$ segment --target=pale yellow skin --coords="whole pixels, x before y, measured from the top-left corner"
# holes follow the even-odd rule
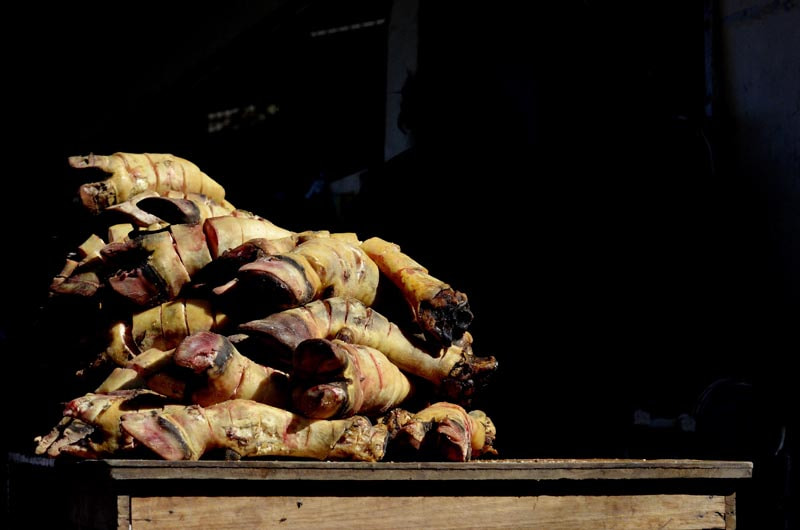
[[[183,338],[195,332],[220,330],[227,326],[227,315],[214,309],[209,300],[200,298],[180,298],[132,314],[129,320],[116,322],[110,328],[108,334],[108,345],[103,353],[104,357],[120,367],[126,367],[140,355],[150,349],[169,350],[175,348]]]
[[[312,366],[305,366],[298,372],[298,364],[294,364],[293,381],[294,387],[293,402],[296,410],[310,417],[326,419],[361,414],[372,416],[383,413],[401,404],[412,395],[413,387],[408,377],[379,350],[364,345],[352,344],[336,339],[330,341],[322,339],[312,342],[318,352],[326,351],[327,360],[322,375],[318,372],[320,361],[319,357],[305,357],[312,362]],[[319,393],[327,390],[330,394],[320,402]],[[295,360],[305,352],[302,347],[295,351]],[[331,367],[339,363],[338,371]]]
[[[174,348],[166,351],[152,348],[136,356],[125,366],[116,366],[109,375],[98,387],[94,392],[98,394],[104,394],[118,391],[145,387],[148,378],[172,363]]]
[[[135,407],[134,402],[144,397],[149,397],[150,404],[143,405],[135,410],[149,410],[155,407],[162,411],[164,403],[163,397],[148,390],[140,389],[106,393],[88,393],[72,400],[66,404],[62,420],[47,435],[35,437],[36,446],[35,453],[52,457],[67,454],[85,458],[98,458],[107,457],[132,448],[132,438],[120,429],[120,419],[123,414],[130,411],[131,406]]]
[[[472,456],[477,456],[486,451],[487,429],[490,421],[483,411],[477,410],[467,412],[464,408],[454,404],[446,402],[437,402],[421,410],[413,415],[413,420],[421,422],[441,422],[446,419],[454,419],[459,421],[465,427],[472,451]]]
[[[344,234],[340,236],[332,235],[328,237],[313,237],[306,239],[291,250],[278,256],[272,256],[242,265],[239,270],[239,275],[253,273],[271,276],[278,279],[292,292],[294,305],[306,304],[325,295],[332,296],[344,296],[356,299],[367,305],[371,305],[375,300],[380,274],[376,265],[360,248],[350,235]]]
[[[401,370],[438,384],[449,375],[454,366],[472,354],[471,348],[472,336],[467,332],[458,343],[434,352],[422,350],[409,340],[399,327],[366,305],[352,298],[332,297],[327,299],[313,301],[301,307],[289,309],[269,316],[263,319],[242,324],[238,327],[245,332],[263,332],[274,333],[275,338],[284,343],[293,351],[300,341],[310,338],[335,338],[337,334],[346,332],[348,341],[377,349]],[[281,320],[298,320],[303,322],[307,335],[295,336],[282,333]]]
[[[332,237],[330,238],[314,238],[299,245],[288,253],[295,259],[308,264],[319,280],[319,285],[325,288],[331,289],[331,296],[349,296],[359,300],[368,306],[374,301],[379,277],[379,272],[377,267],[357,245],[345,238]]]
[[[223,203],[225,199],[225,190],[221,185],[198,168],[194,163],[171,154],[131,153],[118,152],[110,155],[71,156],[68,160],[72,168],[97,168],[111,174],[106,180],[81,186],[80,195],[85,206],[93,211],[100,211],[105,208],[128,200],[138,194],[149,190],[164,195],[171,191],[202,194],[219,203]]]
[[[498,454],[492,444],[496,434],[495,425],[482,410],[473,410],[469,412],[459,405],[445,401],[441,401],[432,404],[415,413],[399,408],[394,409],[378,421],[390,423],[393,439],[402,436],[403,442],[417,449],[421,448],[429,436],[442,436],[440,444],[449,450],[443,452],[449,460],[466,461],[484,454]]]
[[[122,429],[139,443],[144,444],[166,460],[198,460],[209,450],[217,448],[231,449],[243,457],[278,456],[324,460],[345,460],[378,461],[383,457],[388,432],[383,425],[374,426],[363,415],[337,420],[314,420],[302,417],[283,409],[245,399],[233,399],[205,408],[200,406],[174,407],[168,410],[126,414],[121,417]]]
[[[232,399],[247,399],[279,407],[285,407],[289,400],[289,377],[287,373],[257,363],[243,355],[223,336],[210,332],[205,332],[196,336],[216,337],[219,342],[214,348],[197,351],[191,337],[181,342],[174,355],[174,364],[204,375],[204,384],[195,388],[191,396],[191,402],[205,407]],[[222,350],[228,354],[220,356]]]
[[[407,302],[417,316],[421,301],[430,300],[444,289],[449,289],[450,285],[430,275],[428,270],[402,251],[399,245],[384,240],[378,237],[372,237],[361,243],[361,248],[377,265],[382,273],[400,289]]]
[[[296,235],[291,231],[282,228],[261,217],[237,213],[236,215],[213,217],[206,220],[203,227],[208,241],[208,246],[211,257],[215,259],[223,254],[227,250],[234,248],[250,240],[261,238],[269,240],[275,240],[292,237]]]

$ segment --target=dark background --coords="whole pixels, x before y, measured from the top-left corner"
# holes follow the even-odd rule
[[[287,228],[356,231],[363,240],[375,234],[395,242],[429,270],[470,297],[476,353],[497,356],[500,371],[478,403],[496,421],[500,457],[675,457],[755,460],[766,506],[783,522],[794,431],[790,399],[797,378],[784,359],[795,354],[797,289],[791,270],[795,232],[775,224],[770,196],[756,162],[742,166],[738,108],[717,89],[726,80],[718,33],[725,19],[714,2],[704,3],[712,24],[702,25],[703,3],[597,2],[551,3],[524,10],[515,1],[470,7],[448,2],[426,3],[419,11],[418,70],[404,92],[404,124],[414,132],[413,149],[384,161],[387,40],[391,2],[290,2],[228,2],[222,8],[136,4],[112,10],[58,6],[20,11],[6,21],[24,29],[6,44],[6,203],[3,276],[9,282],[2,322],[4,360],[19,389],[7,391],[17,428],[5,431],[9,449],[30,453],[33,436],[49,431],[60,412],[58,402],[72,398],[70,341],[42,327],[47,286],[68,253],[85,239],[90,222],[76,201],[83,174],[66,166],[68,155],[166,151],[191,160],[226,187],[229,201]],[[329,183],[361,171],[360,192],[348,197],[333,196]],[[210,112],[249,108],[221,131],[209,132]],[[692,418],[693,431],[634,420],[645,412],[652,418]],[[374,27],[313,36],[319,30],[382,18]],[[797,15],[790,6],[759,15]],[[798,104],[792,91],[785,96],[786,113]]]

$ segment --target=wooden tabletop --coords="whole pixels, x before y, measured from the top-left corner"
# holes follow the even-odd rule
[[[137,459],[72,460],[13,455],[11,464],[44,468],[45,475],[56,470],[53,482],[31,473],[27,498],[40,507],[43,492],[52,487],[63,501],[60,512],[69,513],[84,528],[107,528],[212,527],[219,528],[268,527],[295,528],[494,528],[708,528],[733,529],[736,525],[737,492],[742,479],[752,478],[753,464],[746,461],[672,459],[481,459],[468,462],[329,462],[292,460],[176,461]],[[468,519],[453,514],[469,514]]]
[[[99,473],[117,481],[134,480],[168,480],[186,478],[210,480],[374,480],[595,480],[656,479],[746,479],[752,477],[753,466],[751,462],[739,461],[677,459],[520,459],[511,460],[491,459],[466,462],[336,462],[261,460],[221,461],[212,460],[190,461],[171,461],[136,459],[113,459],[52,462],[43,458],[28,458],[29,463]]]

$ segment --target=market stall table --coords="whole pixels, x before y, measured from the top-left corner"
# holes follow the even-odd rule
[[[61,522],[81,528],[144,529],[171,526],[186,528],[308,527],[329,528],[488,528],[492,527],[579,528],[736,528],[736,492],[752,475],[752,463],[742,461],[595,459],[476,460],[469,462],[337,462],[258,460],[224,461],[171,461],[122,459],[63,461],[12,454],[9,462],[11,513],[30,522]],[[59,500],[45,505],[45,499]]]

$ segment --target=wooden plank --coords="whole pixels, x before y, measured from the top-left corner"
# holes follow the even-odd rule
[[[141,530],[164,527],[233,529],[262,527],[347,529],[366,528],[509,528],[631,529],[648,528],[693,529],[726,528],[726,500],[725,496],[675,495],[597,496],[477,497],[268,497],[144,497],[131,499],[132,530]]]
[[[432,481],[451,480],[590,480],[661,479],[743,479],[752,477],[752,463],[739,461],[681,460],[548,459],[537,460],[490,460],[467,462],[334,462],[246,460],[235,462],[220,461],[174,462],[155,460],[134,460],[111,459],[79,463],[73,465],[100,466],[114,480],[174,479],[245,480],[428,480]]]
[[[726,530],[735,530],[736,526],[736,492],[726,496]]]
[[[131,525],[131,497],[126,495],[119,495],[116,502],[117,512],[117,530],[129,530]]]

